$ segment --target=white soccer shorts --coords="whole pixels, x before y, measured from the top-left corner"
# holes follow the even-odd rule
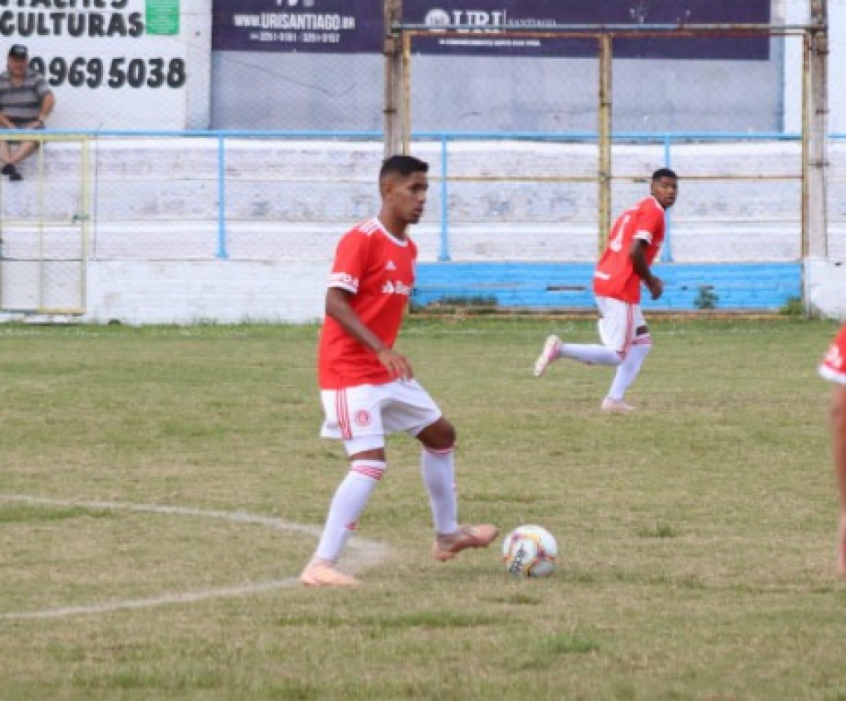
[[[646,324],[640,305],[626,302],[608,297],[597,296],[596,300],[601,317],[598,323],[599,334],[603,345],[625,356],[631,347],[637,329]]]
[[[344,440],[348,455],[384,447],[386,435],[402,432],[415,436],[442,416],[442,412],[426,390],[415,380],[397,380],[381,385],[363,385],[342,389],[320,390],[325,417],[321,432],[322,437]]]

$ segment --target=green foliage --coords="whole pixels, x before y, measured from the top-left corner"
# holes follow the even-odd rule
[[[719,301],[719,296],[714,291],[713,286],[709,285],[700,285],[697,296],[694,300],[693,303],[696,308],[702,310],[715,309],[718,301]]]
[[[676,321],[649,319],[656,347],[626,399],[638,408],[630,414],[609,416],[598,410],[613,373],[560,360],[539,380],[530,371],[546,335],[555,332],[571,342],[596,342],[595,322],[452,317],[410,317],[397,347],[458,429],[457,480],[462,522],[496,522],[504,532],[525,522],[546,526],[560,542],[558,569],[548,580],[513,580],[500,563],[499,544],[441,563],[431,560],[432,516],[419,476],[419,447],[404,435],[388,439],[389,468],[353,536],[388,546],[387,560],[344,560],[366,583],[356,591],[307,590],[290,585],[313,550],[330,498],[347,469],[342,447],[316,437],[322,419],[314,368],[316,326],[76,327],[0,327],[2,390],[0,444],[0,696],[6,701],[53,698],[68,701],[97,699],[202,701],[292,699],[479,701],[523,699],[834,699],[846,689],[842,658],[844,585],[835,574],[834,541],[837,501],[831,472],[826,410],[830,389],[814,372],[838,324],[792,318]],[[139,605],[104,613],[27,617],[20,614],[135,601]],[[306,529],[199,517],[193,511],[262,516]],[[221,591],[230,593],[151,606],[161,596]],[[250,594],[238,587],[281,580],[283,584]],[[23,503],[7,495],[30,495],[55,501]],[[96,507],[106,502],[161,510]]]
[[[801,317],[805,315],[805,310],[803,300],[799,297],[792,296],[788,298],[784,304],[779,310],[780,315],[792,317]]]

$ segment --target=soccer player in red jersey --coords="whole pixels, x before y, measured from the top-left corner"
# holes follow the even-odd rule
[[[841,576],[846,577],[846,325],[844,325],[834,340],[819,367],[819,374],[834,384],[830,406],[830,427],[833,459],[838,487],[841,513],[840,517],[838,541],[838,566]]]
[[[353,228],[340,240],[328,285],[324,321],[319,344],[318,373],[325,418],[321,436],[343,440],[351,468],[336,490],[316,552],[299,577],[306,586],[357,586],[360,580],[338,568],[336,563],[371,495],[386,469],[385,435],[404,431],[422,443],[421,472],[429,496],[436,534],[432,554],[437,560],[447,561],[466,548],[487,547],[499,533],[493,525],[458,526],[453,453],[457,432],[427,392],[414,378],[410,361],[393,349],[413,285],[417,248],[406,232],[410,225],[418,223],[423,213],[428,189],[428,164],[410,156],[394,156],[384,161],[378,178],[382,203],[379,215]]]
[[[641,310],[641,284],[645,284],[653,299],[658,299],[663,291],[663,281],[652,273],[651,267],[663,242],[665,231],[665,211],[674,204],[678,193],[678,177],[671,169],[663,168],[654,172],[651,180],[650,195],[627,210],[617,219],[611,230],[606,248],[594,272],[593,289],[601,316],[598,325],[602,345],[565,343],[556,335],[549,336],[535,365],[534,374],[539,377],[544,374],[549,365],[560,358],[566,358],[587,364],[613,366],[617,368],[613,382],[601,406],[602,410],[612,412],[627,412],[635,408],[624,401],[625,392],[635,380],[651,347],[651,337]]]

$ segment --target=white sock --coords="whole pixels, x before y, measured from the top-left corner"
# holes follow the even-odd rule
[[[617,401],[622,401],[627,390],[636,379],[643,363],[651,348],[651,336],[647,334],[636,337],[624,361],[618,367],[607,398]]]
[[[343,549],[356,526],[356,522],[367,504],[372,493],[384,473],[386,466],[385,462],[373,460],[353,460],[350,466],[350,470],[335,492],[320,541],[314,557],[335,562],[340,556]]]
[[[453,448],[440,451],[433,451],[423,448],[421,455],[421,471],[429,495],[431,508],[436,532],[443,534],[453,533],[458,529],[457,516],[457,501],[455,484],[454,455]]]
[[[603,345],[593,344],[578,344],[562,343],[559,352],[559,356],[587,364],[595,365],[614,366],[620,365],[622,361],[619,354],[615,351]]]

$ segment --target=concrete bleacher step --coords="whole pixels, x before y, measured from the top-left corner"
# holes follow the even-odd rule
[[[351,225],[376,213],[380,204],[375,174],[382,157],[382,145],[374,142],[249,139],[226,139],[222,157],[218,138],[103,138],[89,142],[87,191],[81,186],[82,146],[77,142],[52,143],[21,167],[26,180],[17,184],[0,179],[0,219],[6,246],[33,246],[24,236],[16,242],[11,233],[37,224],[58,232],[78,230],[86,215],[92,255],[120,259],[210,259],[224,250],[232,259],[330,259],[338,236]],[[450,257],[457,260],[593,260],[596,254],[598,192],[596,184],[597,154],[596,144],[510,141],[448,143],[448,207],[443,207],[441,187],[441,143],[431,140],[414,144],[415,153],[430,161],[432,179],[426,216],[416,232],[422,259],[435,260],[440,256],[440,227],[448,225]],[[673,164],[682,176],[681,196],[671,215],[672,251],[676,260],[748,260],[763,257],[769,260],[792,260],[799,256],[801,183],[796,179],[798,147],[795,142],[673,144]],[[648,193],[648,174],[664,160],[663,143],[614,145],[613,214]],[[832,238],[842,237],[840,223],[846,221],[846,177],[832,179],[829,194]],[[846,148],[834,143],[832,172],[845,174]],[[91,198],[88,212],[82,212],[84,192]],[[830,248],[840,251],[845,245],[833,240]],[[38,166],[43,165],[43,180],[38,182]]]

